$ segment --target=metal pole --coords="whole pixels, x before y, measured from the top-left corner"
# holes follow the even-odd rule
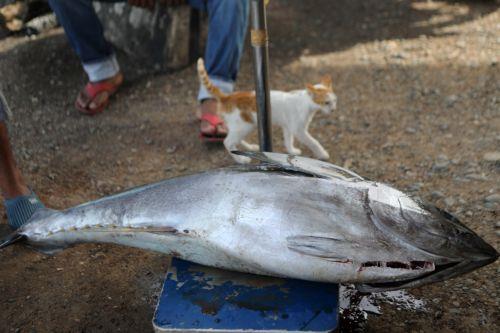
[[[253,48],[254,60],[254,69],[256,90],[257,114],[259,138],[260,150],[270,152],[272,151],[271,113],[269,85],[268,66],[269,57],[266,15],[264,0],[251,0],[251,43]]]

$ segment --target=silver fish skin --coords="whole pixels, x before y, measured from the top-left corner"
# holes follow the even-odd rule
[[[60,249],[79,243],[112,243],[160,252],[204,265],[257,274],[325,282],[354,283],[363,291],[379,291],[414,287],[451,278],[495,261],[498,257],[497,251],[452,216],[430,205],[425,205],[388,185],[366,180],[352,172],[331,164],[307,158],[273,153],[239,153],[261,161],[259,165],[229,167],[172,179],[138,188],[62,211],[45,211],[35,216],[0,247],[22,239],[33,247],[48,250]]]

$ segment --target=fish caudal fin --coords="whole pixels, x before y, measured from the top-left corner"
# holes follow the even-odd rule
[[[11,234],[6,238],[1,240],[0,241],[0,249],[2,249],[13,244],[18,242],[22,242],[26,240],[28,238],[24,235],[16,232]]]

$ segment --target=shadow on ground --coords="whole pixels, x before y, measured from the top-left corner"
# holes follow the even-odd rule
[[[357,44],[375,41],[395,39],[408,39],[417,38],[422,35],[430,37],[441,37],[452,33],[443,30],[448,27],[468,22],[497,11],[498,5],[493,1],[461,1],[437,2],[424,0],[404,1],[388,1],[368,0],[364,1],[338,0],[334,1],[326,0],[317,0],[313,1],[271,1],[268,11],[271,45],[274,55],[279,53],[293,58],[299,56],[305,52],[312,55],[344,50]],[[290,43],[290,39],[294,39],[294,43]],[[454,6],[455,2],[461,6]]]

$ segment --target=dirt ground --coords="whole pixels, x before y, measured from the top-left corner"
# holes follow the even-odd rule
[[[323,74],[331,74],[339,101],[339,109],[330,116],[318,115],[312,125],[312,132],[330,153],[332,163],[346,166],[366,177],[386,182],[437,204],[456,214],[467,225],[499,250],[499,218],[500,164],[483,155],[500,150],[500,12],[496,1],[435,2],[431,1],[272,0],[269,10],[271,69],[271,84],[274,89],[296,89],[316,80]],[[19,163],[30,184],[50,208],[62,209],[134,186],[180,175],[231,164],[231,159],[220,146],[207,146],[199,142],[195,117],[197,82],[194,66],[169,74],[139,76],[127,71],[127,60],[121,55],[128,81],[105,113],[96,117],[81,116],[73,108],[74,98],[85,81],[79,62],[67,43],[62,30],[57,29],[35,39],[13,37],[0,41],[0,79],[15,115],[10,125],[11,136]],[[17,245],[0,252],[0,332],[149,332],[157,295],[169,261],[168,257],[135,249],[106,245],[80,245],[49,258]],[[499,262],[454,280],[412,290],[412,294],[427,301],[428,312],[398,311],[396,307],[384,306],[382,316],[369,318],[368,332],[500,332],[499,281]],[[247,46],[238,87],[249,89],[253,86],[250,51]],[[276,151],[283,151],[278,128],[275,137]]]

